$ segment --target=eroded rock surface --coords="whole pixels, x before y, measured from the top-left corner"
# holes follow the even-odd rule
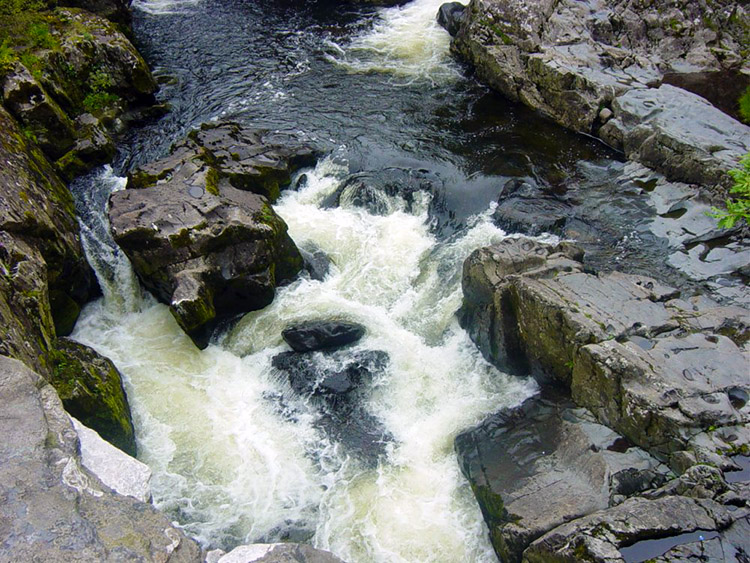
[[[697,460],[729,468],[734,464],[724,455],[750,446],[750,407],[745,400],[732,400],[733,394],[742,396],[750,390],[747,374],[750,358],[746,349],[750,319],[747,310],[737,307],[721,307],[707,298],[680,299],[679,291],[646,277],[616,273],[596,275],[582,272],[582,263],[574,261],[566,247],[549,247],[527,239],[510,239],[494,247],[476,250],[463,265],[465,301],[463,322],[488,359],[519,373],[535,373],[540,379],[570,389],[575,404],[590,409],[600,421],[679,470]]]
[[[750,150],[750,129],[684,89],[661,85],[667,75],[672,84],[679,83],[675,76],[715,72],[715,80],[734,81],[731,76],[747,71],[747,61],[748,15],[743,3],[727,1],[708,3],[683,0],[667,6],[660,2],[581,0],[528,2],[517,0],[472,0],[451,48],[474,65],[480,78],[507,96],[539,110],[567,128],[587,133],[600,134],[603,139],[626,151],[629,157],[653,166],[674,179],[714,187],[720,183],[725,189],[731,182],[719,173]],[[710,123],[723,124],[711,130]]]
[[[78,448],[78,437],[53,388],[18,361],[0,355],[0,396],[4,410],[0,423],[3,437],[0,454],[0,533],[4,539],[0,548],[0,559],[7,561],[26,561],[43,560],[48,562],[133,561],[198,562],[202,560],[199,547],[153,507],[131,497],[124,497],[113,492],[82,466]]]
[[[242,131],[233,123],[203,128],[177,147],[171,156],[135,171],[129,178],[129,189],[113,193],[110,199],[109,216],[114,239],[127,255],[142,282],[158,299],[167,304],[180,325],[199,347],[205,347],[213,329],[219,321],[269,305],[278,285],[293,278],[302,268],[302,257],[287,232],[287,225],[274,211],[265,197],[247,190],[257,189],[266,193],[277,192],[282,178],[287,178],[293,168],[309,162],[314,152],[308,147],[285,148],[281,145],[263,145],[267,133]]]

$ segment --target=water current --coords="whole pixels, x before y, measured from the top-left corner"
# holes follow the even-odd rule
[[[622,165],[599,144],[564,131],[478,86],[463,68],[449,58],[449,36],[433,22],[440,0],[415,0],[401,8],[357,8],[345,3],[219,0],[135,0],[135,38],[163,84],[159,98],[172,106],[166,117],[135,126],[124,134],[116,162],[74,184],[87,251],[101,281],[104,297],[86,308],[72,336],[111,358],[124,375],[135,422],[140,458],[153,469],[153,501],[206,547],[229,549],[244,542],[308,541],[351,562],[495,561],[479,509],[452,452],[454,436],[501,408],[519,403],[537,390],[533,382],[505,375],[486,363],[455,319],[461,303],[460,274],[462,262],[474,249],[509,236],[490,221],[493,200],[508,178],[529,177],[545,183],[560,177],[583,177],[580,170],[598,170],[600,175],[614,174]],[[166,307],[141,291],[128,263],[109,238],[105,210],[108,193],[124,187],[124,173],[131,167],[164,155],[190,128],[211,119],[234,119],[249,125],[303,132],[330,153],[308,175],[304,189],[285,192],[276,206],[298,246],[313,244],[331,257],[334,266],[323,282],[303,278],[279,290],[273,304],[230,325],[202,352],[180,330]],[[390,356],[387,368],[374,376],[362,398],[362,409],[385,429],[384,453],[374,462],[361,458],[322,423],[327,413],[320,405],[296,394],[270,360],[287,348],[279,334],[290,322],[319,317],[348,318],[366,325],[368,334],[350,351],[382,350]],[[429,197],[407,212],[393,199],[387,215],[373,215],[356,207],[322,208],[319,204],[352,172],[378,173],[389,167],[427,171],[441,180],[440,207],[428,214]]]

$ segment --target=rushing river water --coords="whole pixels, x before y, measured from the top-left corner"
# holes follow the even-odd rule
[[[460,268],[472,250],[507,236],[489,220],[492,200],[510,177],[552,178],[577,174],[582,162],[605,171],[619,165],[602,147],[549,124],[476,85],[448,55],[449,37],[433,22],[440,0],[416,0],[404,7],[376,11],[315,2],[204,0],[136,0],[136,38],[165,85],[160,95],[173,109],[166,117],[127,131],[114,167],[93,174],[74,185],[88,253],[101,280],[105,298],[86,307],[73,336],[111,358],[125,376],[141,457],[153,470],[153,501],[206,546],[228,549],[240,543],[288,540],[309,541],[351,562],[494,561],[480,512],[453,455],[453,437],[502,407],[517,404],[536,391],[533,382],[504,375],[485,362],[454,317],[461,303]],[[110,240],[104,210],[109,192],[123,187],[126,169],[161,156],[192,126],[216,118],[230,118],[250,125],[303,131],[331,153],[311,171],[304,189],[285,193],[276,206],[298,246],[312,243],[332,257],[333,269],[322,282],[303,278],[280,290],[271,306],[247,315],[202,352],[182,333],[166,308],[141,292],[128,264]],[[365,461],[321,425],[326,410],[294,393],[270,360],[286,348],[279,333],[294,320],[334,316],[366,324],[368,334],[351,351],[380,350],[389,354],[389,366],[369,383],[361,406],[390,436],[377,463]],[[428,214],[428,199],[407,214],[394,199],[390,215],[372,215],[358,208],[324,209],[319,205],[347,174],[391,168],[427,170],[441,180],[441,204],[435,215]]]

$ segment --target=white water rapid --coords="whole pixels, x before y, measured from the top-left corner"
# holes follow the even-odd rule
[[[460,470],[452,447],[455,436],[503,407],[518,404],[537,390],[532,382],[506,376],[487,364],[454,317],[461,303],[460,273],[463,260],[476,248],[504,238],[505,233],[493,226],[486,212],[449,240],[439,240],[430,232],[425,194],[423,209],[407,214],[392,200],[389,215],[377,216],[349,206],[322,210],[319,205],[349,171],[326,159],[308,174],[308,184],[298,192],[286,192],[275,206],[298,246],[315,245],[333,259],[332,269],[323,281],[300,279],[279,290],[271,306],[249,314],[205,350],[199,351],[178,327],[166,306],[141,293],[123,256],[114,249],[106,228],[106,193],[123,185],[108,169],[94,182],[105,195],[84,203],[92,211],[83,218],[86,249],[104,287],[104,298],[86,307],[72,337],[111,358],[123,373],[136,427],[140,458],[153,469],[153,501],[206,546],[228,549],[239,543],[285,539],[309,541],[352,563],[479,562],[496,561],[478,505]],[[326,432],[319,407],[294,393],[287,381],[270,363],[274,355],[288,349],[279,334],[290,322],[319,317],[345,318],[365,324],[368,332],[352,351],[380,350],[389,354],[389,366],[369,383],[362,407],[392,436],[377,464],[363,462]],[[350,66],[353,71],[386,71],[409,80],[427,78],[434,83],[456,72],[447,57],[448,36],[433,23],[440,0],[416,0],[404,7],[381,10],[372,28],[336,51],[337,63]],[[139,0],[137,6],[152,13],[167,12],[184,4],[173,0]]]

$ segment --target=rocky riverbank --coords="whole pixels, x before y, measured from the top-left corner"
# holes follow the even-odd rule
[[[536,2],[517,0],[473,0],[465,10],[446,10],[443,19],[456,33],[451,50],[474,66],[479,78],[508,97],[533,107],[565,127],[598,137],[635,160],[666,174],[668,179],[700,185],[708,198],[723,198],[730,183],[725,171],[737,166],[740,157],[750,151],[750,128],[737,121],[737,100],[750,83],[750,71],[747,47],[750,28],[746,6],[736,1],[704,2],[683,1],[669,4],[623,0],[612,3],[573,0]]]

